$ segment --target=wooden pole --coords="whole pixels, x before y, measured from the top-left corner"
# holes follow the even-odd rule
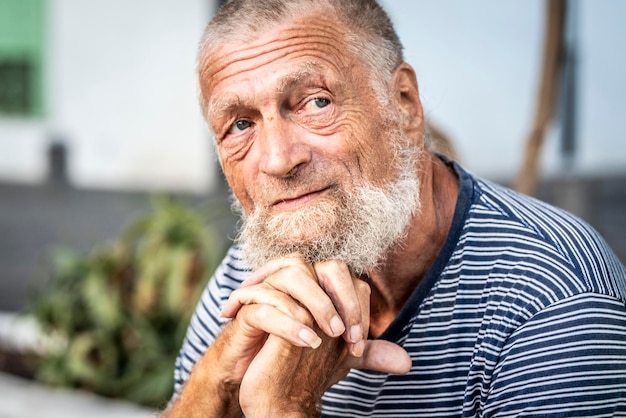
[[[539,162],[546,130],[554,116],[559,90],[559,82],[563,48],[564,48],[564,32],[565,0],[546,0],[546,25],[541,76],[537,98],[536,112],[532,127],[527,138],[523,163],[514,188],[522,193],[533,194],[537,186],[539,174]]]

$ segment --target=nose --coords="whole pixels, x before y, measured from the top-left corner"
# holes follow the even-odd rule
[[[263,124],[262,131],[258,139],[260,143],[260,171],[270,176],[281,178],[288,177],[293,174],[296,168],[309,162],[311,157],[311,151],[303,140],[303,134],[296,124],[280,116],[265,119]]]

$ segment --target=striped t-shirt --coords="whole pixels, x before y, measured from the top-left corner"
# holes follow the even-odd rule
[[[568,213],[475,177],[454,164],[460,186],[453,222],[447,240],[429,271],[394,321],[380,338],[400,343],[412,357],[412,369],[405,376],[352,369],[347,377],[327,391],[322,400],[323,417],[459,417],[578,416],[583,417],[626,416],[626,269],[593,229]],[[230,294],[249,274],[238,248],[233,246],[211,280],[195,312],[177,362],[175,378],[177,392],[186,380],[196,362],[227,321],[217,315]]]

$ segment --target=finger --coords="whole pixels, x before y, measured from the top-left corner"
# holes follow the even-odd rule
[[[272,260],[254,272],[254,273],[241,283],[239,289],[253,286],[262,283],[269,277],[282,269],[289,268],[299,269],[305,274],[315,275],[314,274],[311,266],[306,264],[298,255],[294,254],[294,255]],[[235,316],[237,312],[241,307],[243,303],[238,303],[238,299],[231,296],[220,313],[221,317],[231,318]]]
[[[224,306],[220,315],[224,317],[234,317],[243,306],[266,305],[275,309],[290,318],[290,323],[300,323],[304,329],[310,329],[309,325],[315,320],[318,324],[323,323],[330,329],[332,322],[319,317],[315,319],[316,312],[326,311],[339,319],[329,298],[310,276],[301,274],[300,270],[283,269],[260,284],[238,289],[233,292]],[[310,338],[305,340],[310,345],[314,340]],[[343,329],[337,332],[335,336],[341,335]],[[289,289],[285,290],[287,282],[290,284]],[[258,328],[265,328],[257,323]]]
[[[248,278],[241,283],[240,287],[244,287],[254,285],[262,282],[271,275],[284,268],[293,267],[300,268],[306,271],[311,271],[310,266],[305,263],[300,256],[294,254],[292,255],[272,260],[253,272]]]
[[[238,311],[243,305],[256,304],[265,304],[273,306],[293,318],[298,318],[303,315],[304,309],[297,304],[295,300],[283,292],[266,283],[239,289],[232,292],[229,298],[223,307],[220,316],[227,318],[234,318]]]
[[[252,278],[245,281],[245,285],[233,292],[224,306],[220,314],[221,316],[232,318],[244,304],[261,303],[269,304],[278,308],[288,301],[275,293],[251,293],[262,291],[264,285],[269,286],[290,296],[309,310],[318,325],[328,336],[335,337],[341,335],[345,332],[345,326],[331,299],[320,286],[312,266],[303,262],[303,260],[296,257],[288,257],[269,262],[256,272]],[[288,309],[282,312],[289,313]]]
[[[355,282],[348,269],[345,263],[333,260],[314,264],[314,268],[319,284],[329,296],[340,315],[346,329],[345,337],[346,341],[353,344],[358,342],[365,338],[364,333],[365,328],[363,322],[363,316],[361,306],[361,299],[355,287]]]
[[[297,255],[293,255],[270,261],[256,271],[249,277],[241,283],[239,289],[232,292],[235,293],[240,289],[250,287],[262,283],[270,276],[285,268],[293,268],[300,271],[304,274],[313,274],[313,271],[311,267],[303,262]],[[237,298],[231,295],[220,313],[220,316],[228,318],[234,317],[242,305],[242,303],[238,303]]]
[[[405,374],[409,372],[412,365],[412,361],[409,355],[404,348],[392,342],[384,340],[368,340],[365,344],[363,355],[360,357],[349,357],[345,362],[346,367],[360,369],[364,369],[396,374]]]
[[[296,300],[309,311],[320,328],[328,335],[332,337],[336,337],[342,335],[345,330],[345,326],[330,297],[319,285],[316,278],[311,271],[305,271],[300,268],[287,267],[280,270],[271,275],[265,280],[264,284],[270,285]]]
[[[280,337],[296,346],[316,348],[321,345],[322,339],[316,334],[314,330],[289,316],[272,306],[263,304],[255,304],[253,305],[247,305],[242,308],[235,319],[242,330],[249,334],[255,334],[260,330],[266,333]]]
[[[371,290],[369,284],[362,280],[354,278],[353,282],[359,301],[361,314],[362,338],[355,343],[348,343],[348,349],[353,356],[360,357],[363,355],[365,347],[365,343],[368,337],[368,333],[370,320],[370,302]]]

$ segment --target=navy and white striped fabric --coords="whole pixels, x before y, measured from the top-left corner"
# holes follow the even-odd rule
[[[399,315],[381,337],[402,344],[411,355],[414,364],[409,374],[400,376],[367,371],[354,370],[323,396],[323,415],[330,417],[459,417],[579,416],[583,417],[626,416],[626,270],[598,235],[590,227],[563,211],[476,178],[454,164],[460,180],[460,192],[451,230],[445,244],[430,270]],[[178,360],[175,378],[178,391],[193,367],[225,322],[217,315],[230,294],[249,273],[237,248],[232,248],[205,292],[192,320]]]

